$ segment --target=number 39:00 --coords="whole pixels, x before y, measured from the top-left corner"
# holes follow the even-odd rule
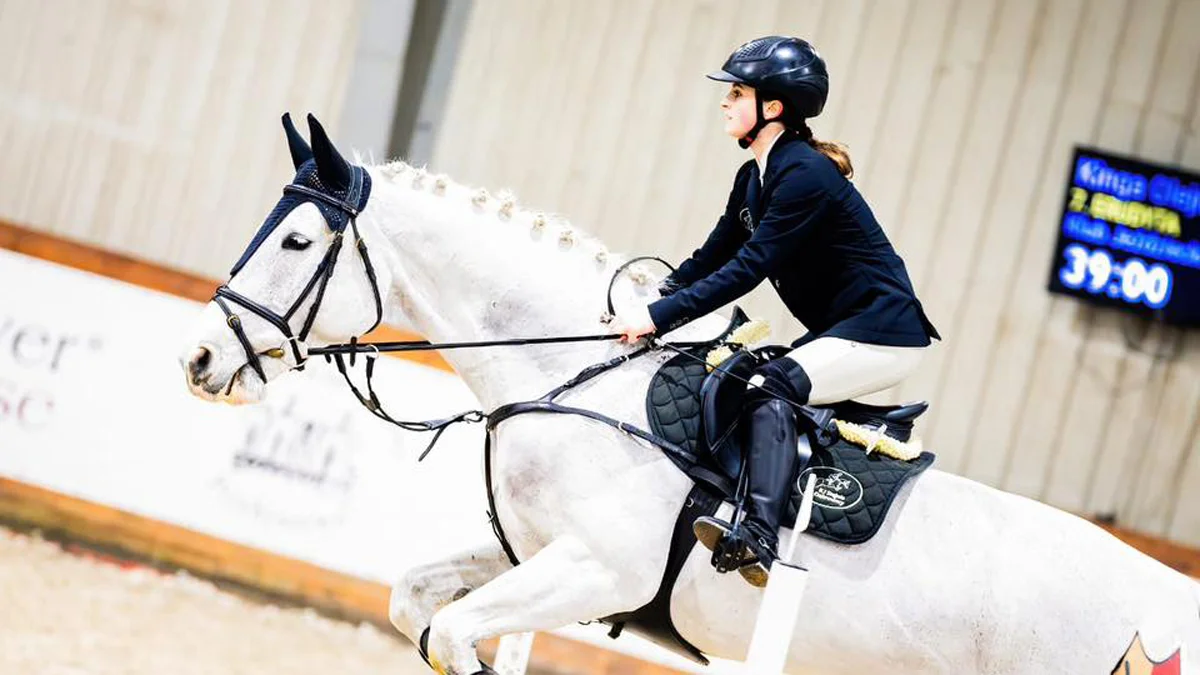
[[[1137,258],[1130,258],[1121,263],[1114,263],[1109,251],[1102,249],[1090,250],[1086,247],[1078,244],[1071,244],[1063,251],[1067,263],[1058,273],[1060,282],[1069,289],[1083,289],[1093,294],[1102,294],[1131,303],[1142,303],[1151,308],[1158,309],[1166,305],[1171,296],[1173,281],[1170,269],[1160,264],[1149,265]]]

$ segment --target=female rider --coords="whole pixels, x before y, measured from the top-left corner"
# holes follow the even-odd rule
[[[724,214],[701,247],[662,283],[663,297],[646,307],[636,307],[616,317],[614,327],[628,342],[653,332],[665,333],[734,301],[769,279],[787,308],[810,331],[792,345],[794,350],[756,370],[745,411],[749,424],[749,494],[744,527],[732,532],[748,563],[739,570],[751,585],[763,586],[776,555],[778,529],[796,467],[796,417],[789,403],[829,404],[892,387],[915,370],[932,338],[941,338],[921,307],[902,261],[852,182],[851,161],[843,145],[816,140],[805,120],[820,114],[829,92],[826,63],[808,42],[794,37],[770,36],[749,41],[736,49],[721,68],[707,77],[731,85],[721,102],[725,131],[754,155],[737,172]],[[694,526],[698,539],[712,550],[733,528],[717,518],[700,518]]]

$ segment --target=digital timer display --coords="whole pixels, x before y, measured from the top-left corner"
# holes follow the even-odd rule
[[[1093,302],[1150,314],[1165,322],[1186,325],[1200,325],[1200,176],[1088,148],[1076,148],[1065,198],[1049,285],[1050,292],[1066,294]]]

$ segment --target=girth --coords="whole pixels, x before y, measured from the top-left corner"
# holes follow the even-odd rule
[[[627,623],[634,623],[647,638],[668,649],[681,649],[684,655],[704,665],[709,664],[702,652],[679,634],[670,618],[670,597],[674,584],[691,549],[683,543],[691,535],[691,524],[698,516],[714,514],[721,503],[720,494],[731,494],[735,488],[728,479],[704,467],[692,452],[653,433],[595,411],[559,404],[552,400],[562,393],[649,351],[650,347],[643,347],[630,353],[587,368],[570,380],[536,400],[505,404],[488,413],[484,445],[484,468],[489,524],[513,567],[521,564],[500,523],[495,503],[492,473],[492,432],[499,423],[520,414],[535,412],[577,415],[603,423],[658,447],[686,474],[693,479],[694,484],[676,521],[668,551],[668,561],[656,595],[649,603],[632,611],[601,618],[602,622],[611,624],[610,637],[617,638]],[[734,319],[718,338],[702,342],[673,344],[674,348],[700,349],[714,346],[729,336],[745,316],[738,309]]]

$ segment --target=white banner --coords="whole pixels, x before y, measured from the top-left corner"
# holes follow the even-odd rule
[[[196,400],[187,392],[177,357],[200,304],[0,250],[0,358],[0,474],[379,582],[390,583],[407,562],[489,537],[481,475],[481,428],[461,425],[447,432],[432,455],[419,466],[414,460],[430,436],[403,432],[379,421],[361,409],[334,368],[319,364],[273,382],[264,405],[235,407]],[[451,373],[388,357],[380,361],[376,379],[389,407],[401,415],[422,419],[478,406],[468,389]],[[414,531],[420,529],[422,550],[412,550]],[[439,528],[419,527],[434,520]]]
[[[410,564],[491,538],[482,478],[482,426],[453,426],[424,463],[415,462],[431,435],[403,432],[369,415],[354,399],[335,369],[316,360],[305,372],[289,374],[272,383],[264,404],[238,407],[202,402],[188,394],[177,357],[201,304],[10,252],[0,252],[0,475],[388,585]],[[387,409],[403,419],[428,419],[478,407],[473,395],[454,374],[406,361],[386,357],[378,363],[375,382]],[[691,671],[695,667],[629,635],[612,642],[598,626],[564,628],[562,634]]]

